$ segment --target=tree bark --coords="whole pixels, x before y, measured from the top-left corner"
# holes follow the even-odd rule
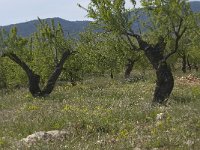
[[[186,73],[186,67],[187,63],[186,56],[187,55],[183,54],[182,59],[182,69],[183,73]]]
[[[128,59],[128,63],[126,65],[125,72],[125,76],[124,74],[125,79],[129,79],[130,77],[131,72],[132,72],[135,61],[134,60]]]
[[[36,74],[30,69],[26,63],[19,58],[16,54],[12,53],[6,54],[5,56],[9,57],[9,58],[20,66],[26,73],[28,77],[29,83],[29,90],[33,97],[41,97],[48,96],[53,90],[57,80],[61,73],[63,68],[63,66],[65,62],[70,55],[71,53],[67,51],[65,52],[64,52],[61,59],[55,68],[54,72],[52,74],[49,78],[46,85],[42,91],[39,86],[40,82],[40,76]]]
[[[112,68],[110,74],[111,79],[115,78],[114,77]]]
[[[69,75],[70,81],[72,85],[72,86],[76,86],[77,85],[76,80],[72,72],[73,71],[69,71]]]
[[[189,55],[187,55],[187,65],[190,72],[192,68],[189,60]]]
[[[161,104],[165,104],[165,103],[170,95],[173,89],[174,85],[174,79],[172,74],[171,69],[166,62],[161,62],[156,70],[156,75],[157,79],[156,83],[155,92],[154,90],[153,104],[157,103]]]
[[[31,94],[35,97],[40,95],[41,91],[40,87],[39,86],[40,80],[40,76],[34,73],[28,66],[25,62],[20,59],[17,55],[13,53],[10,53],[5,56],[7,56],[13,61],[19,65],[26,73],[28,77],[29,83],[29,90]]]

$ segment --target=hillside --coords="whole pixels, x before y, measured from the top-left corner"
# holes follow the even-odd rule
[[[192,1],[191,3],[190,1],[191,9],[195,12],[200,12],[200,1]]]
[[[75,35],[80,32],[84,30],[88,25],[90,21],[68,21],[61,18],[49,18],[48,18],[44,20],[50,23],[51,21],[51,19],[54,19],[56,25],[59,22],[62,26],[65,33],[66,34]],[[26,37],[30,35],[34,32],[36,31],[37,24],[39,24],[39,22],[38,20],[34,20],[32,21],[16,24],[6,26],[2,27],[7,31],[8,31],[14,26],[16,26],[18,29],[18,33],[21,37],[22,36]]]

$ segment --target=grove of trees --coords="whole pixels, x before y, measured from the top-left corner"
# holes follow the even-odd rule
[[[30,93],[35,97],[41,97],[48,96],[54,89],[57,80],[64,81],[69,81],[72,85],[76,85],[76,81],[83,80],[85,76],[98,75],[103,75],[108,74],[112,79],[119,73],[124,72],[124,78],[128,79],[135,66],[142,71],[153,68],[156,78],[156,83],[153,98],[152,100],[153,104],[165,104],[173,89],[174,85],[173,66],[181,63],[181,68],[184,73],[194,67],[198,70],[199,58],[200,58],[199,43],[200,32],[199,27],[199,14],[191,11],[188,0],[141,0],[142,8],[135,8],[136,0],[131,0],[132,4],[132,9],[126,8],[126,0],[92,0],[87,8],[83,8],[88,12],[88,16],[94,20],[90,28],[79,34],[78,38],[64,35],[61,25],[53,22],[49,24],[39,19],[40,23],[37,28],[37,32],[27,38],[18,36],[16,26],[8,33],[1,29],[0,38],[0,88],[14,88],[28,85]],[[137,29],[134,24],[138,25]]]
[[[134,8],[136,1],[132,0],[133,9],[126,9],[124,0],[116,0],[112,1],[108,0],[92,0],[88,8],[89,16],[95,20],[97,24],[102,27],[105,31],[110,32],[117,34],[122,38],[126,38],[134,51],[142,51],[153,67],[156,72],[156,76],[157,80],[153,98],[153,103],[158,103],[163,104],[167,99],[170,95],[173,89],[174,85],[174,79],[172,73],[171,68],[168,62],[170,58],[181,50],[180,42],[184,36],[192,33],[195,29],[197,20],[195,18],[195,14],[193,14],[190,8],[188,1],[184,0],[171,0],[167,1],[163,0],[143,0],[141,1],[143,8],[144,13],[147,15],[147,19],[143,23],[143,29],[138,31],[132,28],[133,23],[138,21],[139,16],[137,16],[137,9]],[[190,38],[187,44],[189,43]]]

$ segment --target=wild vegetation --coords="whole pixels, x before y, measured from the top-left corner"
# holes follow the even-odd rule
[[[151,107],[149,104],[154,86],[154,75],[151,71],[146,73],[143,80],[139,80],[134,82],[126,82],[120,78],[124,77],[119,75],[116,79],[111,79],[107,77],[98,77],[85,79],[83,83],[80,83],[75,86],[68,84],[60,84],[56,86],[55,90],[50,97],[42,98],[33,98],[26,89],[23,88],[2,94],[0,100],[0,146],[4,149],[16,149],[17,147],[23,149],[101,149],[132,149],[136,148],[145,149],[151,149],[155,148],[162,149],[199,149],[200,131],[199,132],[200,124],[200,113],[199,109],[200,105],[199,101],[200,95],[200,80],[191,82],[185,78],[184,80],[176,78],[175,87],[169,100],[171,104],[167,107]],[[39,141],[32,144],[34,145],[19,145],[18,142],[29,135],[39,131],[49,131],[52,130],[63,130],[69,132],[64,141]],[[162,120],[157,120],[156,115],[164,112],[165,116]]]
[[[7,149],[25,148],[42,149],[131,149],[135,148],[142,149],[199,149],[200,143],[199,121],[200,75],[198,71],[200,54],[199,49],[199,13],[191,11],[188,1],[184,0],[171,0],[167,1],[159,0],[141,0],[143,9],[135,9],[135,0],[132,0],[133,9],[126,9],[124,0],[92,0],[88,7],[84,9],[88,12],[88,16],[94,19],[90,28],[80,33],[78,38],[65,35],[61,24],[55,24],[53,20],[50,24],[39,19],[39,24],[35,33],[28,37],[19,37],[16,26],[7,32],[3,29],[0,33],[0,95],[0,147]],[[30,145],[20,145],[19,140],[37,131],[49,131],[54,129],[67,131],[68,133],[63,141],[39,141]],[[146,19],[140,20],[144,15]],[[136,22],[139,26],[134,28]]]

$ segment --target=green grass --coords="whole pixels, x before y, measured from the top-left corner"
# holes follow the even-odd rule
[[[154,84],[153,79],[149,80],[145,80],[129,83],[120,79],[112,80],[107,78],[100,77],[88,79],[74,87],[68,84],[59,85],[49,97],[42,99],[36,98],[32,98],[26,89],[21,89],[2,94],[0,97],[0,149],[17,149],[17,141],[35,132],[42,131],[57,130],[67,130],[69,134],[65,141],[40,142],[30,147],[21,147],[18,149],[53,149],[51,150],[60,149],[109,149],[133,149],[137,147],[143,149],[151,149],[155,148],[162,149],[178,149],[182,150],[192,149],[196,150],[200,149],[200,89],[199,85],[190,85],[177,83],[169,100],[170,104],[166,107],[151,107],[151,101],[154,88]],[[166,114],[166,118],[158,123],[156,120],[156,115],[162,112]]]

